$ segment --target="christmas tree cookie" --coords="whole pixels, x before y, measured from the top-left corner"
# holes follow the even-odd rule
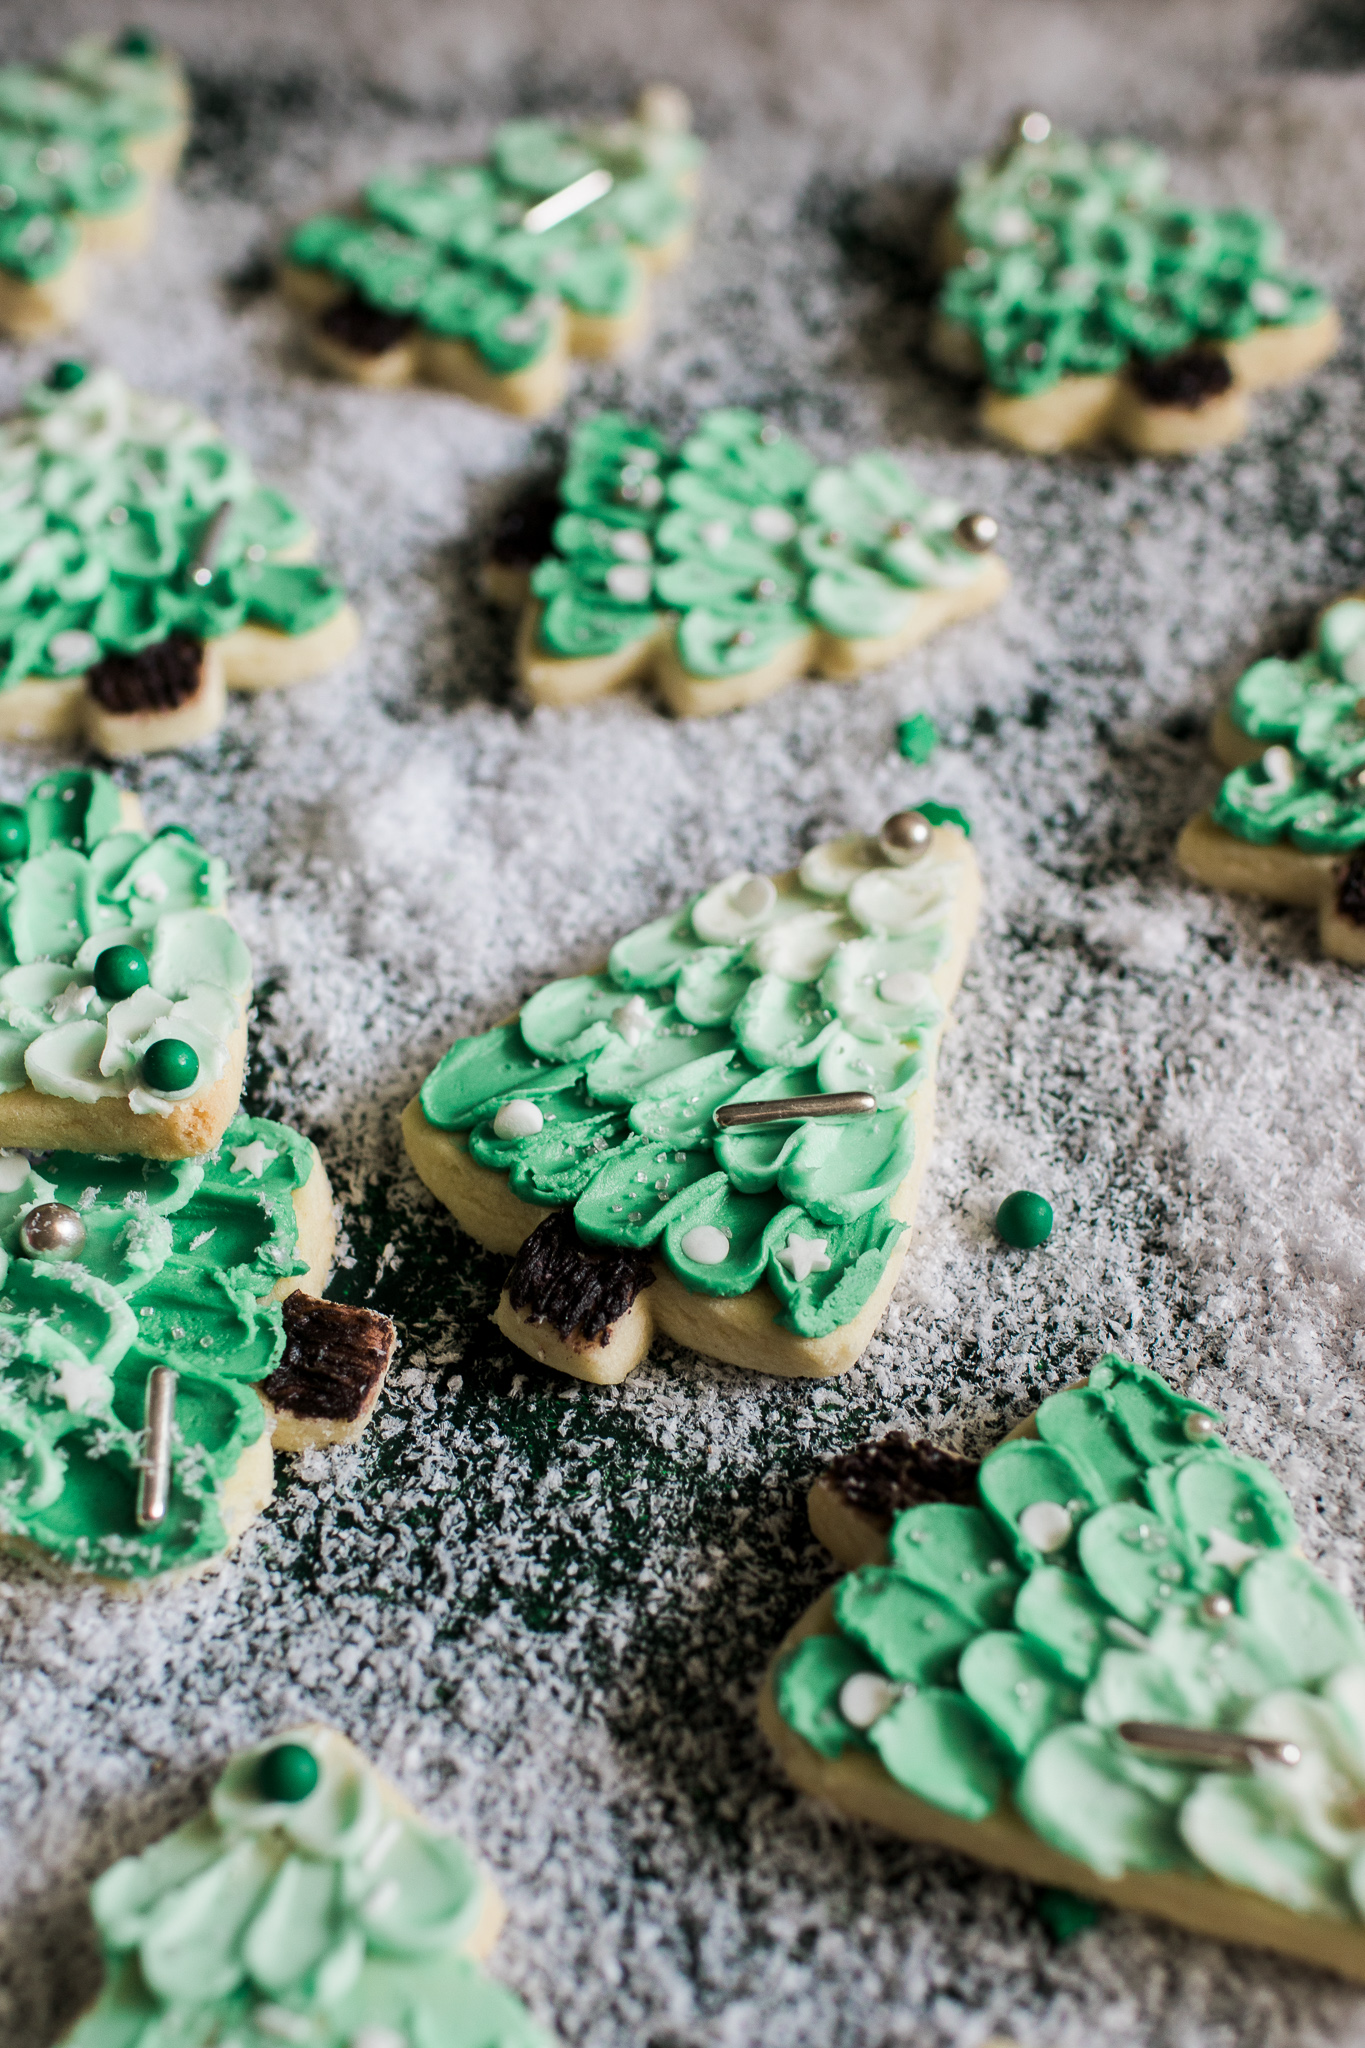
[[[1327,359],[1339,341],[1339,318],[1318,288],[1284,268],[1281,235],[1273,220],[1252,211],[1191,206],[1168,195],[1166,159],[1150,146],[1127,139],[1089,145],[1034,112],[1022,116],[999,155],[964,166],[953,207],[939,228],[935,253],[945,276],[937,301],[931,346],[945,367],[986,381],[979,416],[988,433],[1040,454],[1111,438],[1142,455],[1187,452],[1235,440],[1247,427],[1249,392],[1299,379]]]
[[[577,126],[523,119],[498,128],[488,161],[382,175],[370,181],[356,210],[308,218],[290,238],[280,279],[285,293],[307,318],[307,343],[323,365],[358,382],[389,387],[419,379],[521,416],[548,413],[564,396],[570,357],[615,358],[637,341],[649,324],[649,278],[678,264],[690,246],[694,195],[702,151],[689,132],[688,103],[671,87],[647,89],[632,120]]]
[[[629,1374],[658,1333],[729,1363],[796,1377],[833,1375],[853,1365],[880,1322],[904,1259],[931,1143],[936,1060],[949,1004],[960,982],[980,900],[978,871],[961,813],[929,803],[889,819],[878,839],[854,833],[811,849],[797,870],[774,878],[740,871],[616,943],[605,972],[553,982],[530,998],[515,1021],[453,1045],[403,1114],[404,1139],[419,1176],[480,1244],[517,1256],[496,1316],[503,1333],[533,1358],[580,1378],[611,1385]]]
[[[1229,770],[1212,810],[1190,820],[1177,845],[1177,860],[1189,875],[1214,887],[1317,910],[1323,950],[1353,965],[1365,965],[1365,598],[1351,597],[1331,606],[1320,616],[1314,648],[1297,660],[1263,659],[1238,680],[1229,708],[1214,721],[1213,746],[1219,762]]]
[[[1214,1412],[1178,1395],[1155,1374],[1108,1355],[1084,1383],[1055,1395],[976,1468],[904,1438],[859,1448],[812,1490],[812,1523],[849,1573],[799,1621],[776,1656],[760,1703],[763,1725],[794,1782],[850,1814],[1027,1878],[1365,1978],[1365,1630],[1350,1606],[1302,1556],[1291,1503],[1267,1466],[1225,1447]]]
[[[485,574],[486,588],[497,600],[525,604],[517,656],[518,678],[535,701],[566,706],[634,682],[650,681],[678,716],[708,715],[757,701],[807,673],[853,680],[945,627],[997,603],[1010,579],[993,549],[997,522],[922,491],[889,454],[866,454],[843,466],[820,466],[800,445],[750,411],[729,408],[708,413],[677,449],[652,429],[613,412],[599,415],[574,431],[551,530],[543,506],[512,507]]]
[[[212,1791],[205,1811],[142,1853],[117,1862],[95,1883],[90,1900],[104,1951],[106,1981],[96,2004],[65,2037],[65,2048],[274,2048],[288,2042],[312,2048],[551,2048],[550,2040],[514,1996],[478,1968],[495,1942],[506,1912],[492,1883],[459,1841],[432,1828],[340,1733],[317,1724],[294,1729],[232,1759]]]
[[[252,974],[248,952],[223,910],[229,881],[223,861],[205,852],[187,828],[172,824],[149,837],[138,801],[98,771],[66,771],[40,780],[22,805],[0,805],[0,1145],[176,1159],[215,1147],[240,1099]]]
[[[178,64],[145,29],[129,29],[113,40],[100,36],[81,37],[50,69],[13,65],[0,69],[0,330],[27,340],[72,323],[85,309],[88,287],[85,252],[127,252],[142,248],[150,235],[154,185],[174,175],[189,128],[189,95]]]
[[[312,1142],[277,1122],[238,1116],[210,1156],[165,1161],[71,1152],[0,1152],[0,1544],[134,1591],[205,1568],[220,1559],[272,1497],[274,1448],[291,1450],[355,1440],[374,1407],[390,1360],[395,1334],[386,1317],[317,1300],[328,1276],[336,1236],[328,1178]]]
[[[257,483],[249,462],[203,417],[181,402],[138,395],[114,371],[66,361],[27,394],[24,411],[0,425],[0,739],[88,744],[113,758],[185,747],[215,731],[225,714],[227,688],[258,692],[315,676],[348,654],[358,636],[358,622],[335,578],[309,561],[313,537],[306,521],[280,494]]]

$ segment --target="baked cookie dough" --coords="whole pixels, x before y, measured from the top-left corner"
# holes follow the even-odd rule
[[[1339,341],[1339,317],[1319,289],[1284,268],[1281,232],[1270,218],[1247,210],[1194,207],[1166,194],[1167,162],[1158,150],[1129,138],[1089,145],[1033,111],[1021,117],[999,155],[963,166],[954,203],[937,230],[934,256],[945,276],[934,311],[930,350],[943,367],[986,382],[978,414],[986,432],[1033,453],[1110,440],[1146,455],[1185,453],[1230,442],[1246,431],[1251,391],[1295,381],[1325,362]]]
[[[314,538],[305,520],[282,495],[257,483],[250,464],[203,416],[178,401],[147,397],[131,390],[118,373],[72,361],[56,364],[46,382],[28,390],[23,411],[0,426],[0,741],[85,742],[112,759],[176,749],[206,738],[223,722],[228,688],[255,693],[313,677],[342,659],[358,640],[358,621],[334,576],[309,562]]]
[[[273,1448],[291,1451],[355,1439],[374,1406],[391,1357],[395,1332],[386,1317],[318,1300],[330,1272],[336,1230],[327,1175],[312,1142],[272,1120],[237,1117],[211,1156],[165,1162],[64,1152],[0,1151],[0,1544],[130,1591],[205,1569],[226,1553],[273,1495]]]
[[[177,61],[144,29],[130,29],[113,39],[95,35],[80,38],[48,69],[11,65],[0,69],[0,330],[24,340],[70,325],[84,312],[88,297],[87,252],[121,254],[142,249],[150,235],[155,184],[174,176],[189,129],[189,94]]]
[[[416,1172],[471,1236],[490,1249],[518,1255],[495,1318],[507,1338],[537,1360],[578,1378],[613,1385],[639,1365],[657,1333],[729,1363],[779,1375],[825,1377],[849,1369],[877,1329],[901,1269],[928,1160],[938,1048],[978,915],[980,880],[962,813],[926,803],[888,821],[879,840],[855,833],[811,849],[797,871],[771,878],[742,871],[617,942],[605,972],[551,983],[528,1000],[516,1020],[454,1045],[404,1112],[403,1133]]]
[[[793,1629],[772,1663],[759,1708],[764,1728],[795,1783],[845,1812],[1032,1879],[1365,1979],[1365,1630],[1349,1605],[1301,1555],[1291,1503],[1266,1465],[1225,1448],[1214,1412],[1178,1395],[1155,1374],[1109,1355],[973,1468],[906,1440],[858,1450],[812,1489],[812,1525],[850,1571]]]
[[[229,884],[224,862],[204,851],[186,827],[168,824],[152,838],[143,827],[140,803],[97,770],[76,770],[44,777],[21,805],[0,805],[0,1146],[179,1158],[212,1150],[239,1104],[252,974],[250,956],[223,909]]]
[[[703,150],[690,133],[690,111],[681,93],[658,85],[644,92],[632,120],[572,125],[536,119],[504,123],[496,132],[488,161],[381,175],[370,182],[353,212],[312,216],[290,238],[281,272],[281,288],[306,318],[306,344],[322,366],[354,381],[386,388],[421,380],[523,417],[545,414],[565,396],[570,358],[615,358],[633,346],[649,327],[649,279],[681,262],[691,244],[693,202]]]
[[[542,485],[505,514],[485,570],[485,590],[496,601],[524,606],[517,652],[518,680],[535,701],[563,707],[632,683],[651,681],[669,709],[679,716],[706,716],[758,701],[807,673],[851,681],[956,621],[994,605],[1008,586],[1008,572],[994,551],[996,520],[921,491],[890,454],[866,454],[843,466],[821,467],[798,443],[746,409],[711,411],[677,449],[652,429],[615,412],[598,415],[574,430],[552,520]]]
[[[1352,965],[1365,965],[1365,625],[1365,598],[1356,596],[1327,607],[1318,622],[1314,647],[1295,661],[1270,657],[1254,664],[1235,685],[1230,705],[1215,721],[1212,738],[1216,757],[1228,771],[1212,810],[1194,817],[1179,836],[1177,862],[1195,879],[1221,889],[1316,910],[1323,951]]]
[[[338,1731],[309,1723],[232,1757],[200,1814],[142,1852],[113,1864],[92,1888],[91,1904],[104,1955],[105,1983],[96,2003],[64,2038],[65,2048],[153,2048],[153,2042],[273,2048],[283,2041],[313,2048],[551,2048],[550,2040],[514,1995],[478,1968],[496,1941],[506,1912],[491,1880],[458,1840],[435,1830]]]

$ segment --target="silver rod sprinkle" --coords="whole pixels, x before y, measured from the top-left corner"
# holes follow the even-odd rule
[[[850,1092],[839,1094],[821,1094],[781,1099],[744,1101],[723,1105],[714,1111],[714,1122],[721,1129],[786,1122],[792,1122],[815,1118],[873,1114],[877,1106],[875,1095],[868,1092]]]
[[[614,182],[612,174],[603,168],[596,168],[584,174],[559,190],[531,206],[522,217],[521,228],[533,234],[544,233],[603,197],[611,190]]]
[[[142,1469],[136,1517],[141,1528],[155,1527],[165,1519],[169,1502],[172,1434],[178,1374],[170,1367],[158,1366],[150,1373],[146,1388]]]
[[[224,501],[213,513],[201,536],[194,560],[195,580],[199,580],[201,572],[212,572],[220,551],[223,534],[234,508],[231,501]]]
[[[1290,1741],[1252,1736],[1225,1730],[1189,1728],[1178,1725],[1143,1721],[1127,1721],[1118,1725],[1117,1732],[1122,1740],[1134,1746],[1187,1757],[1192,1760],[1248,1767],[1258,1759],[1286,1766],[1296,1766],[1302,1758],[1298,1745]]]

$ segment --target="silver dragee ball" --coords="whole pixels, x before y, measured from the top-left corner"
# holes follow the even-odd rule
[[[1186,1416],[1183,1426],[1183,1433],[1188,1440],[1195,1443],[1207,1442],[1216,1432],[1217,1424],[1213,1417],[1194,1411]]]
[[[879,835],[879,845],[886,859],[893,865],[906,866],[924,857],[930,849],[933,838],[933,828],[929,820],[919,811],[898,812],[886,820]]]
[[[20,1249],[30,1258],[52,1260],[68,1260],[78,1257],[86,1242],[86,1226],[77,1211],[66,1204],[51,1202],[38,1205],[27,1212],[19,1226]]]
[[[1019,114],[1016,123],[1016,133],[1019,139],[1030,144],[1038,145],[1048,140],[1052,130],[1051,119],[1044,113],[1037,110],[1030,110]]]
[[[990,550],[998,539],[999,529],[998,522],[992,514],[984,511],[970,511],[961,518],[954,529],[954,537],[960,546],[972,552],[983,553]]]
[[[1201,1613],[1204,1619],[1212,1623],[1221,1623],[1230,1619],[1234,1613],[1233,1601],[1226,1594],[1212,1594],[1205,1597],[1201,1603]]]

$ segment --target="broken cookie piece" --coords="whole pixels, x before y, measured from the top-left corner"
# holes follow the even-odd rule
[[[276,1369],[257,1389],[266,1406],[274,1449],[293,1452],[314,1447],[353,1443],[360,1437],[378,1400],[395,1349],[396,1331],[391,1318],[365,1308],[323,1300],[296,1290],[282,1304],[285,1350]]]
[[[502,1333],[543,1362],[566,1369],[565,1354],[578,1362],[591,1350],[619,1376],[635,1368],[648,1350],[651,1328],[648,1318],[634,1313],[638,1296],[656,1277],[649,1257],[628,1247],[591,1247],[578,1234],[571,1209],[554,1212],[527,1237],[514,1262],[494,1319]]]

